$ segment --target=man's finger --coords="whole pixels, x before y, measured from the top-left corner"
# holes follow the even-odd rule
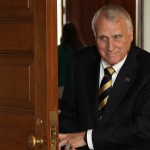
[[[67,137],[67,134],[65,134],[59,133],[58,137],[59,135],[59,139],[63,139]]]
[[[68,143],[69,137],[65,136],[67,135],[65,134],[62,135],[62,134],[58,137],[60,138],[59,147],[62,147]]]

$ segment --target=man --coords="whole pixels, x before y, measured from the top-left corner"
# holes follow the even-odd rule
[[[60,132],[59,137],[60,139],[59,148],[64,147],[64,149],[72,149],[70,150],[81,149],[110,150],[146,150],[150,149],[150,54],[147,52],[131,44],[133,40],[133,27],[131,19],[128,13],[122,7],[114,5],[108,5],[101,8],[95,15],[92,22],[92,26],[95,36],[96,42],[96,46],[91,46],[83,49],[75,53],[72,58],[69,66],[67,80],[65,86],[60,117]],[[102,79],[103,79],[105,68],[112,66],[110,75],[104,75],[111,77],[108,85],[111,90],[105,99],[103,104],[100,104],[100,97],[101,93],[106,92],[101,89]],[[107,90],[107,88],[103,86],[103,89]]]

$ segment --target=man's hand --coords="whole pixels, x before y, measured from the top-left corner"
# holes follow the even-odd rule
[[[78,132],[80,133],[75,133],[61,134],[60,132],[59,137],[60,140],[59,145],[59,150],[61,150],[61,147],[65,146],[65,150],[75,150],[80,147],[85,146],[86,144],[84,140],[84,137],[86,132]]]

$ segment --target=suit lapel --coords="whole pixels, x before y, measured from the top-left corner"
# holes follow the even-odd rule
[[[126,60],[119,73],[117,77],[113,87],[110,95],[108,101],[107,106],[105,110],[105,112],[103,116],[103,121],[107,121],[111,116],[116,109],[118,105],[119,105],[122,100],[124,100],[125,96],[127,93],[129,89],[136,77],[137,62],[136,61],[136,53],[134,49],[131,49]]]

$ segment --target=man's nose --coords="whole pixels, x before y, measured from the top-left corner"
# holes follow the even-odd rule
[[[114,47],[114,42],[112,38],[109,38],[107,45],[107,47],[109,51],[113,51]]]

